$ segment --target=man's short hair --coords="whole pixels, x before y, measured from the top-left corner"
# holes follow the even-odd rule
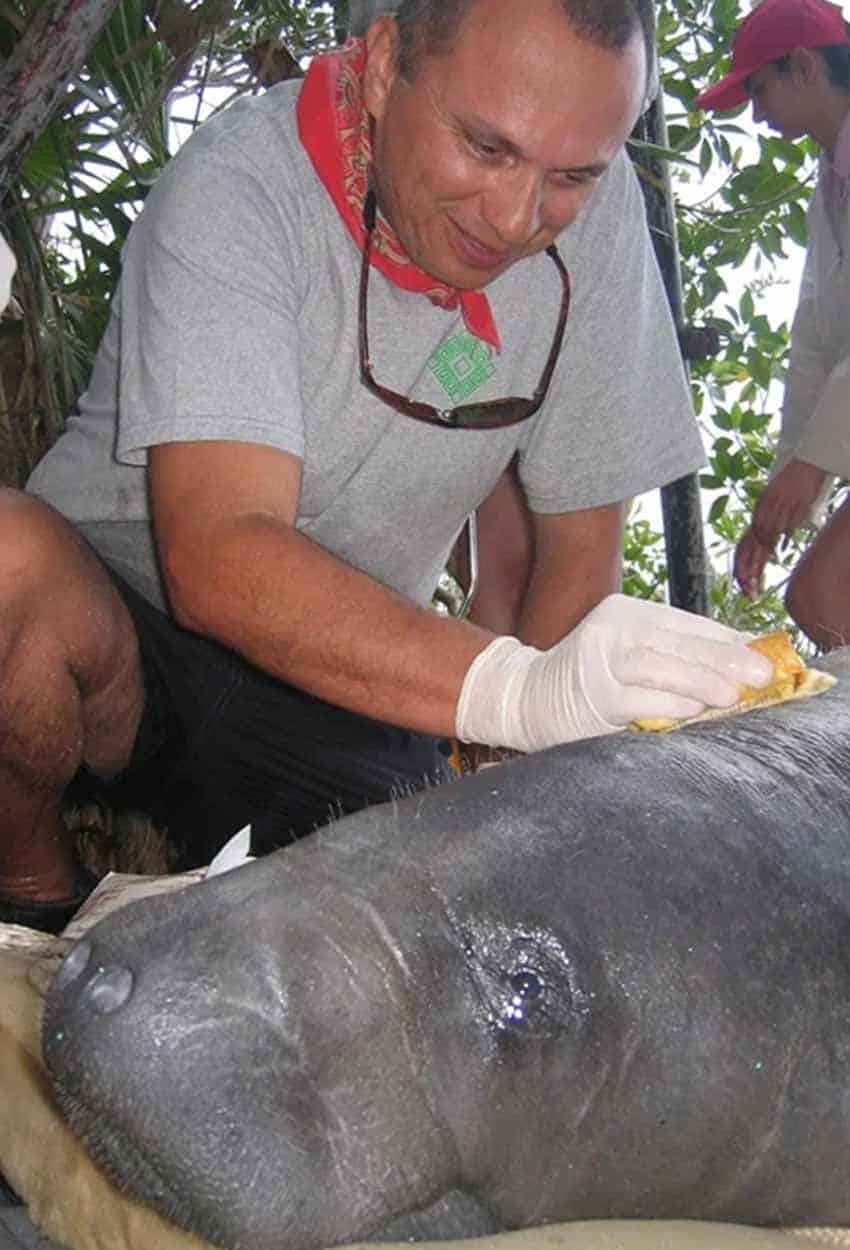
[[[850,44],[827,46],[817,49],[825,61],[830,84],[846,92],[850,91]],[[848,25],[848,35],[850,35],[850,25]]]
[[[842,44],[820,46],[811,49],[821,57],[825,64],[830,85],[850,94],[850,43]],[[789,53],[773,62],[778,72],[783,75],[789,74],[791,67],[791,54]],[[850,24],[845,23],[850,40]]]
[[[559,0],[564,15],[581,38],[616,52],[624,51],[637,31],[641,31],[645,43],[647,71],[649,75],[655,59],[655,26],[653,0]],[[395,16],[399,31],[399,51],[398,68],[403,77],[410,79],[415,72],[417,61],[422,56],[446,53],[450,50],[463,19],[476,0],[400,0]]]

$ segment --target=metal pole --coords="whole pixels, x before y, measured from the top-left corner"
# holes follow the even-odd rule
[[[668,570],[670,602],[676,606],[705,615],[709,612],[708,573],[699,482],[695,473],[674,481],[660,490]],[[667,162],[648,158],[638,149],[633,155],[635,166],[641,177],[650,232],[687,371],[687,361],[713,354],[717,349],[716,334],[709,329],[702,330],[684,325],[684,320],[675,215]],[[639,122],[635,137],[661,147],[668,147],[663,98],[659,91]]]

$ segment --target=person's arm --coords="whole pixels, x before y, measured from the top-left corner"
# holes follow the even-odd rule
[[[808,521],[828,478],[826,471],[793,457],[770,479],[754,511],[752,522],[736,547],[733,569],[734,577],[745,597],[754,600],[762,593],[765,566],[774,558],[776,543],[782,535],[791,536],[796,529]]]
[[[771,480],[776,480],[793,459],[822,472],[822,486],[827,475],[850,476],[850,357],[847,353],[847,339],[840,327],[847,324],[849,283],[835,265],[835,244],[819,185],[811,201],[808,215],[809,243],[791,333],[789,366],[782,408],[781,431]],[[797,493],[797,484],[782,490]],[[810,493],[810,482],[805,482],[804,493]]]
[[[819,186],[809,209],[810,243],[802,276],[800,294],[792,326],[788,375],[783,399],[781,429],[773,471],[754,518],[753,528],[762,544],[769,547],[781,534],[789,534],[804,523],[819,523],[822,506],[834,476],[850,477],[850,361],[846,338],[840,327],[847,322],[850,285],[834,265],[835,245]]]
[[[207,442],[163,445],[151,450],[150,483],[160,558],[175,617],[187,627],[227,645],[269,673],[350,710],[436,734],[525,750],[616,731],[638,716],[664,715],[673,718],[696,714],[705,705],[730,706],[740,684],[763,685],[770,677],[770,664],[746,648],[741,635],[717,623],[659,605],[611,594],[559,643],[547,652],[418,607],[332,556],[298,533],[295,525],[302,467],[296,457],[257,445]]]
[[[806,522],[828,476],[824,470],[793,456],[769,481],[754,512],[752,527],[762,545],[771,550],[781,535],[789,535]]]
[[[835,364],[830,344],[825,340],[818,316],[819,256],[827,226],[819,189],[809,208],[810,245],[803,272],[800,293],[792,327],[790,361],[781,414],[781,427],[772,471],[753,514],[752,521],[736,547],[732,574],[744,596],[755,600],[762,592],[765,567],[774,557],[776,543],[782,535],[790,535],[802,525],[816,521],[834,473],[850,473],[850,447],[846,414],[850,405],[850,360],[844,359]]]
[[[532,514],[533,554],[531,572],[518,624],[518,635],[524,642],[545,650],[572,631],[585,616],[607,596],[621,589],[622,553],[625,504],[612,504],[565,514]]]
[[[477,512],[479,570],[478,589],[470,609],[470,619],[500,634],[510,634],[545,650],[569,633],[596,604],[620,587],[624,508],[618,505],[587,510],[562,516],[531,515],[512,464]],[[461,767],[468,772],[502,757],[501,753],[483,744],[468,744],[460,750]]]
[[[753,513],[751,521],[736,547],[732,575],[747,599],[755,599],[763,592],[765,568],[774,557],[775,547],[781,535],[790,535],[801,525],[816,518],[830,484],[829,470],[840,468],[830,463],[845,427],[850,395],[848,361],[836,363],[819,318],[819,287],[825,276],[818,273],[823,263],[823,246],[834,249],[820,185],[809,205],[809,242],[791,334],[791,351],[773,469]]]
[[[470,620],[498,634],[516,634],[530,575],[533,547],[533,530],[531,517],[516,472],[516,464],[512,462],[489,495],[476,510],[478,561],[477,587],[469,611]]]
[[[497,634],[513,634],[523,641],[545,649],[562,639],[600,600],[621,587],[624,505],[617,504],[559,515],[532,514],[527,505],[512,465],[477,511],[479,584],[468,618]]]
[[[773,547],[765,547],[759,540],[750,524],[735,547],[733,563],[733,577],[743,596],[754,602],[762,593],[765,567],[773,559]]]
[[[301,462],[291,455],[254,444],[205,442],[162,445],[151,450],[150,479],[159,553],[174,615],[185,626],[225,644],[265,671],[326,700],[371,717],[444,736],[453,733],[455,710],[464,676],[474,657],[492,641],[494,635],[469,623],[449,620],[414,604],[334,556],[298,532],[294,524],[300,492]]]

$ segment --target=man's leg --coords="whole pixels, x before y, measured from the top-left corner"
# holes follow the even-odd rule
[[[831,518],[806,551],[792,573],[786,592],[785,600],[789,613],[811,640],[826,651],[850,641],[850,500],[847,500]]]
[[[91,551],[66,521],[43,503],[15,490],[0,490],[0,833],[0,902],[11,899],[49,901],[71,898],[75,892],[73,853],[60,815],[64,791],[82,763],[104,778],[120,770],[129,758],[144,702],[135,631],[119,595]]]
[[[235,652],[180,626],[115,574],[109,574],[134,625],[144,677],[145,709],[126,770],[99,788],[108,802],[143,811],[167,834],[170,866],[176,871],[206,864],[234,832],[251,823],[255,852],[262,853],[312,831],[335,816],[395,797],[445,776],[445,759],[434,739],[377,722],[326,703],[277,680],[241,659]]]

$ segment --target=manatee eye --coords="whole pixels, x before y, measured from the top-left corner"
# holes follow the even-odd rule
[[[544,991],[544,985],[541,979],[533,969],[523,967],[509,975],[510,994],[505,1003],[503,1011],[503,1019],[516,1024],[524,1022],[536,999],[540,998]]]
[[[588,1002],[577,975],[573,957],[567,953],[560,937],[549,930],[477,916],[456,926],[466,961],[471,984],[480,1005],[480,1020],[492,1030],[493,1039],[503,1048],[515,1042],[525,1045],[534,1040],[561,1036],[566,1032],[576,1032],[588,1011]]]
[[[543,992],[543,985],[538,975],[532,970],[525,968],[512,974],[510,981],[511,987],[521,999],[531,999],[539,997]]]

